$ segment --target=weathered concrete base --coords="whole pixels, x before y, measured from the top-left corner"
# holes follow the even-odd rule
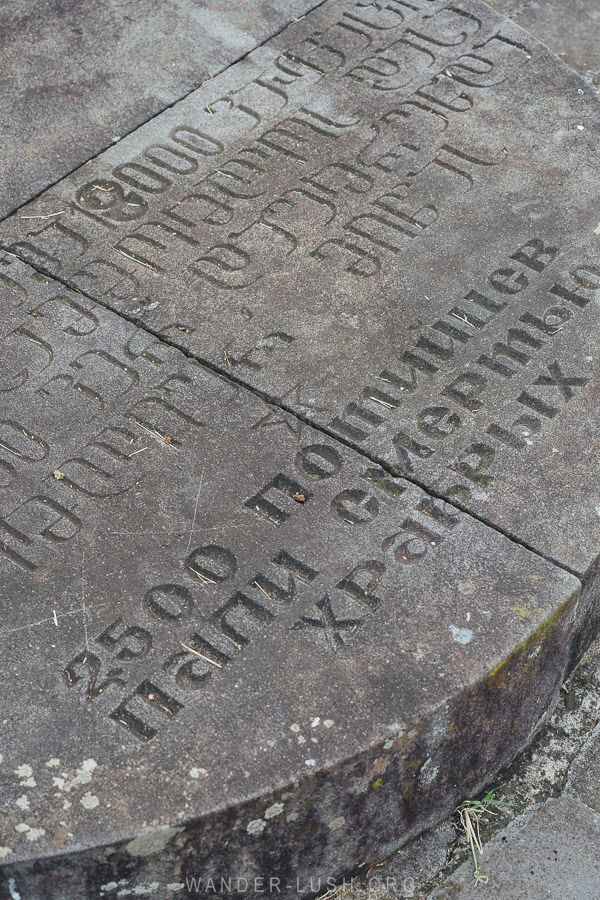
[[[467,900],[484,896],[493,900],[517,900],[522,897],[531,900],[597,900],[600,886],[600,815],[577,799],[564,797],[558,800],[550,800],[538,809],[516,819],[485,846],[485,853],[481,860],[481,870],[490,873],[489,882],[482,886],[475,883],[472,863],[464,863],[443,886],[431,894],[431,900]]]
[[[320,894],[363,861],[375,862],[450,812],[463,797],[474,794],[530,740],[555,702],[568,659],[577,603],[574,597],[485,677],[475,681],[433,713],[426,721],[332,769],[236,807],[227,807],[201,821],[142,832],[133,840],[68,856],[21,863],[1,869],[6,884],[13,882],[28,900],[86,900],[142,894],[142,888],[156,897],[194,897],[222,879],[240,879],[249,885],[244,896],[260,896],[270,878],[276,879],[282,896]],[[201,890],[188,889],[196,878]]]
[[[347,880],[336,895],[342,900],[392,900],[489,896],[506,900],[522,897],[550,900],[579,900],[594,883],[595,868],[600,861],[597,845],[597,815],[600,811],[600,640],[596,640],[577,669],[563,686],[559,703],[552,717],[528,749],[486,787],[508,805],[499,807],[482,824],[483,854],[479,859],[480,867],[489,877],[488,883],[474,891],[473,862],[456,815],[409,844],[406,848],[351,882]],[[546,878],[548,863],[552,877]]]

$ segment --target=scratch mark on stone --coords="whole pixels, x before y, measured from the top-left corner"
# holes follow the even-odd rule
[[[11,634],[51,622],[54,622],[54,617],[48,617],[28,624],[14,628],[6,629],[0,631],[0,636]],[[64,612],[60,612],[62,617],[82,614],[81,606]],[[108,603],[103,603],[93,608],[96,609],[101,609],[111,604]]]
[[[188,542],[186,549],[186,553],[189,552],[193,536],[197,514],[198,507],[203,481],[205,469],[204,469],[201,475],[193,516]]]
[[[81,610],[82,612],[86,651],[89,651],[89,639],[87,621],[87,613],[85,603],[86,580],[85,575],[85,551],[82,551],[82,596],[81,600],[82,604]]]

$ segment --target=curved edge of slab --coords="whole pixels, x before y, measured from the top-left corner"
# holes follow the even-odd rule
[[[244,879],[244,894],[264,894],[264,880],[277,879],[271,894],[316,894],[364,861],[375,862],[448,813],[458,801],[475,792],[525,747],[554,705],[564,673],[596,624],[595,580],[579,596],[579,579],[401,478],[391,479],[357,454],[229,383],[99,306],[12,260],[0,285],[0,327],[8,387],[0,444],[13,480],[4,496],[1,571],[2,759],[0,763],[0,891],[29,900],[99,900],[133,896],[196,896],[186,879],[226,879]],[[223,623],[223,611],[242,591],[254,618]],[[115,475],[110,497],[96,470],[111,446]],[[98,658],[105,681],[91,685],[84,667],[90,653]],[[220,661],[222,672],[207,678],[194,647]],[[217,570],[216,558],[202,555],[218,544],[237,564]],[[168,608],[171,597],[180,597],[182,608]],[[123,644],[122,630],[139,640]]]
[[[24,884],[26,900],[81,900],[146,895],[168,899],[208,893],[320,895],[363,862],[374,863],[444,817],[464,798],[476,793],[530,741],[553,708],[574,648],[580,644],[579,625],[590,611],[582,606],[578,579],[515,547],[515,552],[530,555],[535,571],[546,566],[557,576],[548,592],[555,594],[554,610],[525,639],[486,673],[433,710],[422,722],[381,740],[379,735],[356,757],[323,768],[268,794],[261,794],[238,805],[226,805],[203,818],[175,824],[150,826],[132,839],[79,852],[27,859],[0,868],[3,883],[14,891]]]

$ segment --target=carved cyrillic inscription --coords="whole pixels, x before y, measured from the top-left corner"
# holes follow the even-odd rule
[[[589,383],[589,374],[568,370],[559,349],[562,333],[595,291],[595,265],[564,254],[553,227],[530,226],[511,187],[514,172],[520,173],[525,209],[538,202],[534,154],[545,152],[512,103],[536,66],[537,49],[480,3],[394,2],[384,5],[330,3],[325,27],[316,13],[303,23],[299,39],[262,56],[259,69],[220,76],[170,114],[136,137],[134,153],[128,140],[60,184],[43,201],[56,197],[66,213],[50,220],[8,220],[3,233],[14,238],[10,249],[185,346],[240,379],[262,387],[303,418],[312,419],[401,472],[421,477],[447,452],[446,470],[465,474],[472,447],[480,448],[487,465],[495,453],[530,446],[521,428],[538,435],[558,407],[542,379],[555,364],[576,389]],[[137,373],[135,361],[88,352],[72,356],[64,371],[51,374],[39,388],[51,400],[102,410],[107,390],[128,395]],[[132,421],[179,444],[181,427],[194,427],[195,413],[178,408],[173,390],[139,405]],[[437,272],[447,296],[462,234],[474,216],[473,235],[462,243],[463,255],[483,233],[480,250],[490,261],[485,277],[447,302],[438,300]],[[24,325],[5,338],[31,366],[7,368],[0,390],[13,391],[34,365],[42,372],[51,368],[53,349]],[[311,502],[301,477],[285,483],[278,477],[249,500],[256,513],[284,523],[301,496]],[[489,419],[481,430],[478,425],[496,392],[524,407],[510,422]],[[283,414],[267,413],[253,429],[283,428],[301,439],[302,423]],[[482,203],[508,203],[505,221],[489,240]],[[357,395],[340,360],[346,346],[364,374],[364,386]],[[79,462],[64,481],[96,492]],[[99,492],[112,473],[97,454],[92,463]],[[352,520],[359,500],[337,502],[338,513]],[[12,304],[22,303],[22,292],[5,277]],[[94,324],[84,319],[66,328],[90,329]],[[298,369],[310,371],[299,392]],[[536,300],[540,290],[547,296],[543,309]]]
[[[139,600],[138,614],[126,623],[121,616],[106,626],[91,642],[92,650],[81,650],[64,666],[63,679],[66,687],[80,689],[88,702],[101,700],[109,718],[143,741],[151,740],[188,705],[193,705],[199,692],[210,690],[248,649],[276,629],[285,642],[314,641],[319,649],[340,652],[391,598],[389,593],[398,591],[398,577],[436,551],[458,526],[460,517],[450,508],[423,495],[408,505],[402,518],[396,503],[409,487],[373,468],[361,476],[371,481],[377,494],[368,498],[362,487],[352,486],[333,494],[329,513],[333,522],[369,526],[380,506],[396,527],[378,537],[376,555],[358,560],[334,580],[312,560],[287,549],[279,549],[258,568],[244,571],[236,550],[219,544],[206,544],[193,548],[184,560],[184,579],[151,586]],[[296,469],[303,469],[315,484],[314,503],[323,502],[318,489],[344,470],[344,456],[330,444],[309,445],[297,452]],[[279,473],[266,487],[285,482],[285,496],[293,478]],[[367,517],[339,509],[343,502],[367,510]],[[271,525],[282,526],[279,507],[264,517]],[[259,502],[258,519],[247,519],[248,529],[264,515]],[[311,515],[310,508],[300,504],[298,516]],[[146,674],[138,684],[140,661]],[[243,508],[256,513],[255,504],[246,503]],[[252,496],[263,499],[265,489]]]
[[[488,275],[487,283],[469,291],[463,298],[413,340],[394,369],[382,369],[352,402],[329,423],[343,438],[368,446],[377,440],[377,431],[389,432],[395,422],[402,421],[402,428],[390,434],[393,450],[388,459],[399,472],[419,473],[458,441],[462,432],[481,431],[481,436],[465,446],[456,459],[446,461],[447,468],[475,484],[488,485],[494,481],[493,462],[499,452],[527,450],[543,437],[544,422],[554,419],[592,379],[580,361],[557,358],[562,332],[576,326],[577,319],[593,300],[600,287],[600,268],[593,263],[564,263],[547,286],[539,314],[523,310],[522,292],[527,296],[547,269],[561,266],[561,249],[536,236],[510,254],[509,259]],[[494,405],[488,398],[493,393],[517,404],[512,422],[494,421]],[[468,497],[468,482],[451,486],[450,494]],[[480,419],[489,420],[482,428]],[[421,402],[426,391],[426,405]]]
[[[110,313],[40,277],[19,262],[4,263],[6,297],[19,301],[1,310],[0,339],[33,342],[36,362],[6,395],[6,414],[0,422],[0,455],[4,502],[0,528],[0,567],[9,584],[29,593],[58,569],[68,572],[68,609],[58,591],[51,594],[51,622],[65,651],[59,675],[70,700],[80,699],[137,740],[153,740],[231,673],[241,673],[249,653],[262,651],[271,639],[289,644],[302,654],[342,651],[395,598],[399,575],[428,559],[455,530],[457,514],[374,465],[357,464],[348,450],[307,426],[289,427],[293,414],[265,404]],[[290,395],[310,407],[313,401],[298,383]],[[64,616],[74,617],[72,630],[63,630]],[[17,623],[15,631],[36,626]],[[195,499],[191,505],[188,496],[192,483]],[[121,553],[122,564],[110,561]]]

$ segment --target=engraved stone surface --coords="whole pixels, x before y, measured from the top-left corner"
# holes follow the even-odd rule
[[[331,0],[207,85],[81,169],[0,226],[2,245],[237,379],[248,384],[382,464],[445,497],[583,577],[591,573],[600,543],[600,492],[597,485],[600,283],[597,187],[600,108],[593,91],[529,35],[476,0],[393,2],[383,7]]]
[[[254,0],[250,3],[232,3],[227,0],[203,0],[202,4],[185,0],[123,2],[119,0],[21,0],[0,5],[0,88],[2,96],[0,115],[0,143],[2,147],[2,180],[0,184],[0,217],[15,208],[157,113],[241,57],[315,5],[316,0]]]
[[[83,900],[152,894],[161,898],[196,895],[191,879],[244,879],[249,897],[262,893],[265,878],[275,878],[283,896],[309,893],[367,859],[373,861],[445,814],[462,796],[476,790],[528,741],[557,696],[588,599],[577,578],[402,478],[392,478],[359,454],[215,373],[80,295],[6,255],[0,264],[1,414],[0,427],[1,743],[0,892],[32,900]]]
[[[494,0],[494,7],[497,12],[509,16],[520,26],[532,32],[534,36],[541,40],[588,81],[595,85],[600,85],[600,48],[598,39],[600,32],[600,9],[596,0],[568,0],[568,4],[562,0]]]

